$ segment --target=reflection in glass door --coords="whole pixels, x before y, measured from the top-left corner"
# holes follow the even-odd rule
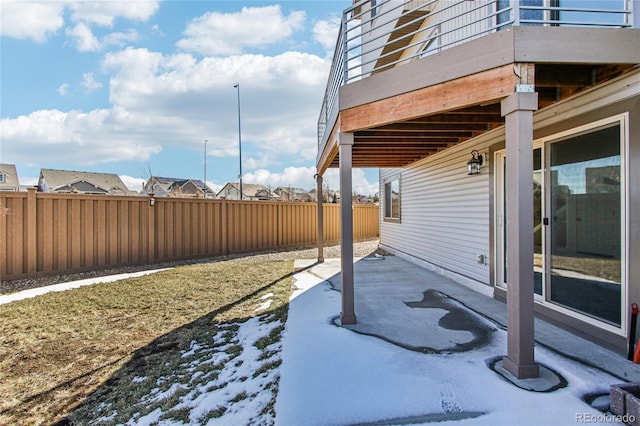
[[[544,265],[543,248],[543,206],[542,202],[543,198],[542,183],[542,151],[540,147],[533,150],[533,210],[534,256],[533,262],[534,266],[534,292],[541,297],[543,294],[543,269]],[[501,238],[500,244],[501,250],[500,257],[502,280],[501,284],[506,284],[507,270],[507,230],[506,223],[507,217],[506,213],[508,200],[506,195],[507,191],[506,169],[507,161],[506,157],[500,155],[499,159],[502,163],[500,181],[502,185],[501,198],[499,202],[501,206],[500,212],[501,218],[499,225]]]
[[[534,258],[533,262],[534,268],[534,293],[541,296],[543,295],[543,269],[544,265],[543,252],[543,209],[542,200],[543,196],[542,177],[542,150],[539,148],[533,150],[533,208]]]
[[[620,124],[615,125],[548,144],[549,173],[548,178],[549,196],[550,241],[547,278],[550,291],[549,299],[555,303],[614,325],[621,325],[622,266],[621,213],[621,173]]]

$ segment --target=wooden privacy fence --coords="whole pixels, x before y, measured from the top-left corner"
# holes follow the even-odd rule
[[[232,201],[173,198],[37,193],[34,189],[27,192],[0,192],[0,279],[7,280],[111,268],[124,265],[141,265],[177,260],[218,256],[229,254],[315,244],[317,240],[317,204],[255,201]],[[354,221],[354,239],[376,238],[379,234],[379,208],[373,205],[355,205],[353,209]],[[340,239],[340,221],[339,204],[323,204],[324,242],[334,242]]]

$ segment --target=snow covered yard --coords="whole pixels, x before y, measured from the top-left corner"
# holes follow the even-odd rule
[[[98,283],[64,291],[54,291],[34,297],[0,305],[0,418],[0,424],[58,425],[163,424],[272,424],[279,377],[281,338],[287,316],[293,269],[293,261],[244,260],[240,259],[181,267],[110,283]]]
[[[594,408],[584,401],[594,394],[608,394],[610,385],[621,381],[595,368],[587,367],[541,347],[536,348],[537,361],[559,373],[569,385],[549,393],[531,392],[518,388],[490,369],[487,364],[506,351],[506,331],[496,328],[491,343],[481,348],[459,353],[428,354],[407,350],[375,337],[359,334],[333,324],[333,320],[340,311],[340,294],[315,275],[306,271],[296,274],[295,290],[290,304],[288,324],[284,334],[280,386],[276,407],[276,424],[285,426],[304,425],[419,424],[437,421],[444,425],[459,422],[466,425],[565,425],[585,423],[616,423],[617,419]]]
[[[340,310],[340,294],[310,270],[296,273],[291,284],[291,265],[266,262],[228,265],[228,279],[223,264],[202,266],[190,273],[200,278],[180,284],[191,292],[196,282],[204,286],[195,293],[175,293],[184,275],[178,270],[167,271],[145,283],[162,281],[168,292],[153,302],[144,298],[149,289],[137,281],[122,284],[72,290],[0,307],[4,340],[0,346],[4,353],[14,353],[13,358],[4,355],[0,383],[9,378],[13,361],[23,363],[36,376],[41,390],[11,394],[0,408],[0,423],[52,424],[55,412],[65,413],[60,424],[129,425],[322,425],[458,423],[472,425],[553,425],[591,423],[615,423],[616,418],[595,409],[585,402],[592,395],[609,393],[609,386],[621,380],[540,347],[536,348],[536,360],[566,378],[567,386],[549,393],[530,392],[517,388],[490,369],[487,364],[506,351],[506,332],[495,327],[490,344],[467,352],[430,354],[407,350],[381,339],[363,335],[335,325],[333,321]],[[135,350],[121,362],[108,360],[102,352],[98,368],[75,371],[71,380],[62,381],[47,370],[37,370],[42,361],[27,362],[28,358],[10,346],[22,326],[9,327],[9,320],[19,313],[37,318],[91,303],[97,300],[98,306],[86,307],[88,313],[73,312],[59,320],[57,335],[64,335],[69,340],[68,347],[53,339],[63,353],[75,350],[72,320],[89,316],[108,316],[114,310],[113,317],[99,319],[101,324],[114,332],[101,338],[122,348],[137,336],[128,329],[149,328],[167,330]],[[82,364],[96,341],[82,340],[83,353],[71,353],[75,360],[59,367],[56,374],[64,377],[75,364]],[[243,283],[232,281],[243,290],[223,297],[217,283],[236,279],[242,266]],[[152,325],[154,321],[174,320],[195,309],[202,312],[181,319],[179,325]],[[106,303],[106,290],[124,297]],[[102,369],[111,368],[99,385],[94,385]],[[24,351],[41,350],[35,342]],[[159,310],[154,316],[142,316],[142,312]],[[135,315],[123,309],[130,304]],[[92,390],[84,395],[75,388]],[[66,410],[57,405],[76,406]],[[16,389],[27,386],[18,382]]]
[[[88,424],[98,425],[122,423],[140,425],[169,424],[228,424],[232,425],[273,424],[275,416],[273,407],[278,387],[281,344],[280,337],[284,326],[282,317],[271,313],[252,318],[246,321],[219,324],[209,333],[201,333],[191,342],[188,350],[174,351],[165,357],[162,364],[145,376],[137,376],[123,373],[119,380],[117,395],[105,398],[96,398],[97,405],[88,403],[76,415],[80,418],[89,419]],[[269,293],[262,299],[270,301],[273,294]],[[145,370],[135,368],[140,372]]]

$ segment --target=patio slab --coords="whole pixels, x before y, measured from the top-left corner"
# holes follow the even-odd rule
[[[506,304],[502,302],[405,260],[397,256],[358,258],[354,265],[355,309],[358,324],[344,327],[356,332],[375,336],[409,349],[427,353],[450,353],[470,350],[490,344],[493,331],[506,328]],[[536,344],[549,348],[569,358],[599,369],[625,381],[640,382],[640,366],[632,363],[623,356],[540,319],[535,319]],[[319,264],[312,261],[296,261],[296,268],[307,268],[308,272],[330,283],[335,290],[340,291],[340,259],[325,259],[324,263]]]

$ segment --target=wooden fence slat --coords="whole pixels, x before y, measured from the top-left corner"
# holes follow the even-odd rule
[[[121,265],[141,265],[176,260],[314,244],[318,236],[317,222],[318,218],[317,203],[308,203],[187,199],[155,197],[151,207],[151,197],[137,197],[39,193],[33,192],[0,193],[0,279],[7,280],[103,269]],[[353,208],[354,220],[354,239],[378,238],[380,215],[378,206],[357,206]],[[323,214],[324,243],[339,242],[339,204],[322,204]]]

